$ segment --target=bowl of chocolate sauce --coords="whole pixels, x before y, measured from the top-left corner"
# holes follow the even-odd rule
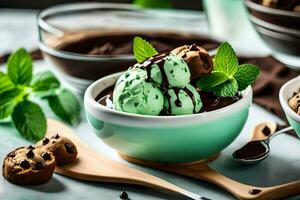
[[[156,49],[160,52],[167,52],[178,46],[186,44],[196,44],[212,51],[218,47],[219,42],[198,33],[207,29],[204,15],[194,11],[166,11],[143,9],[135,7],[131,5],[121,4],[95,3],[74,3],[55,6],[42,11],[38,17],[39,39],[39,46],[46,58],[60,75],[64,79],[82,91],[95,80],[110,74],[122,71],[133,65],[136,61],[133,55],[132,46],[132,41],[135,36],[139,36],[151,42]]]

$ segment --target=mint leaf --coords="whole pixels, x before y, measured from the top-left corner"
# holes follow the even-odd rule
[[[0,94],[1,94],[7,91],[11,90],[15,87],[13,83],[11,81],[7,75],[2,72],[0,72]]]
[[[154,47],[151,44],[140,37],[135,37],[133,43],[133,52],[138,63],[140,63],[149,58],[157,54],[159,54],[158,53]]]
[[[156,0],[134,0],[133,4],[138,5],[145,8],[172,8],[172,1],[170,0],[158,0],[160,1]]]
[[[256,66],[252,64],[243,64],[238,67],[238,70],[234,76],[234,77],[237,81],[238,85],[238,90],[241,91],[245,89],[255,81],[258,76],[260,72],[259,68]]]
[[[61,118],[66,121],[72,124],[73,124],[78,121],[80,114],[80,105],[76,97],[70,91],[66,89],[62,89],[55,95],[50,96],[47,98],[49,105],[54,113]]]
[[[0,95],[0,119],[4,119],[8,117],[12,114],[14,108],[18,101],[17,102],[17,97],[21,94],[21,90],[19,89],[12,89],[14,90],[7,91],[1,94]]]
[[[49,71],[44,71],[46,72],[43,72],[35,74],[31,83],[31,88],[32,86],[33,91],[38,92],[46,92],[50,90],[56,89],[60,87],[60,83],[56,77],[55,77],[53,73]]]
[[[232,76],[237,72],[238,68],[238,59],[233,49],[229,43],[225,42],[220,45],[220,46],[214,59],[214,71],[217,71],[222,72],[228,75],[228,76]]]
[[[36,104],[32,102],[28,101],[26,101],[19,103],[14,109],[14,110],[12,114],[12,119],[14,124],[16,128],[22,136],[29,140],[37,141],[43,138],[45,134],[47,126],[45,116],[41,108]]]
[[[30,83],[32,76],[32,61],[31,57],[27,52],[25,49],[21,48],[11,55],[8,60],[7,67],[8,75],[13,83],[21,85],[27,85]]]
[[[230,78],[227,75],[222,72],[213,72],[210,74],[206,75],[199,78],[197,82],[197,86],[201,89],[205,91],[211,91],[212,88],[228,80]]]
[[[214,92],[216,96],[225,97],[231,97],[236,95],[238,91],[238,85],[237,81],[233,78],[219,85],[214,88]]]

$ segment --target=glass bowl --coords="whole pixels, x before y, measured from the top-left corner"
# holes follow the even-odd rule
[[[271,8],[263,6],[257,3],[257,0],[245,0],[245,4],[248,9],[249,13],[249,18],[252,23],[254,28],[264,41],[270,49],[274,57],[283,63],[292,68],[296,69],[300,69],[300,13],[289,11]]]
[[[162,10],[157,10],[143,9],[127,4],[89,3],[73,3],[71,4],[63,4],[49,8],[41,12],[38,17],[39,42],[39,46],[46,58],[62,77],[79,91],[83,92],[92,81],[113,73],[125,70],[136,62],[132,52],[132,39],[138,35],[150,41],[160,52],[169,51],[178,46],[185,44],[190,44],[195,43],[209,50],[215,50],[219,42],[199,34],[208,32],[204,14],[194,11]]]

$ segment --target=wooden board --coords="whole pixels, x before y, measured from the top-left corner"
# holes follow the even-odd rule
[[[93,151],[92,149],[82,142],[78,136],[72,132],[72,130],[62,123],[54,120],[48,120],[48,127],[46,135],[48,138],[58,133],[59,135],[67,137],[72,140],[75,144],[77,148],[78,152],[77,158],[75,162],[69,165],[58,167],[56,167],[55,172],[59,174],[71,177],[77,179],[92,181],[109,182],[132,184],[139,185],[156,189],[162,190],[179,194],[189,197],[193,199],[202,199],[199,195],[194,194],[162,179],[135,169],[131,168],[126,165],[107,158],[106,156],[100,154]]]
[[[85,180],[124,183],[134,184],[179,193],[197,200],[197,197],[193,194],[159,178],[129,167],[125,165],[109,159],[102,155],[93,151],[93,150],[84,144],[76,134],[62,123],[49,119],[48,124],[47,138],[57,133],[71,139],[76,145],[78,149],[78,158],[76,162],[70,165],[55,168],[57,173],[76,178]],[[182,175],[210,182],[223,188],[241,200],[253,199],[264,200],[273,200],[280,199],[300,193],[300,181],[296,181],[272,187],[257,187],[240,183],[225,176],[224,176],[208,166],[210,160],[192,163],[182,164],[164,164],[141,160],[124,155],[119,155],[124,159],[130,162]]]

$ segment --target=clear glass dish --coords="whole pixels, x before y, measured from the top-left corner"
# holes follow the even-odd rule
[[[125,4],[95,3],[73,3],[55,6],[47,9],[41,12],[38,17],[39,42],[39,46],[46,58],[57,71],[59,71],[63,78],[69,82],[79,90],[84,90],[92,81],[113,73],[124,70],[131,66],[135,61],[134,57],[131,53],[116,55],[89,55],[79,51],[84,51],[86,44],[79,43],[88,37],[93,37],[98,34],[110,36],[124,32],[129,33],[132,38],[136,35],[141,35],[145,34],[150,37],[158,37],[163,40],[172,38],[172,44],[180,46],[184,43],[190,43],[195,42],[206,47],[211,50],[216,48],[216,41],[200,35],[209,34],[204,13],[193,11],[165,10],[160,10],[142,9],[131,5]],[[79,41],[75,46],[75,50],[70,51],[62,48],[66,43],[75,41]],[[200,39],[196,41],[183,39],[186,37],[199,37]],[[97,38],[88,45],[99,42],[101,38]],[[111,42],[109,37],[106,42]]]

